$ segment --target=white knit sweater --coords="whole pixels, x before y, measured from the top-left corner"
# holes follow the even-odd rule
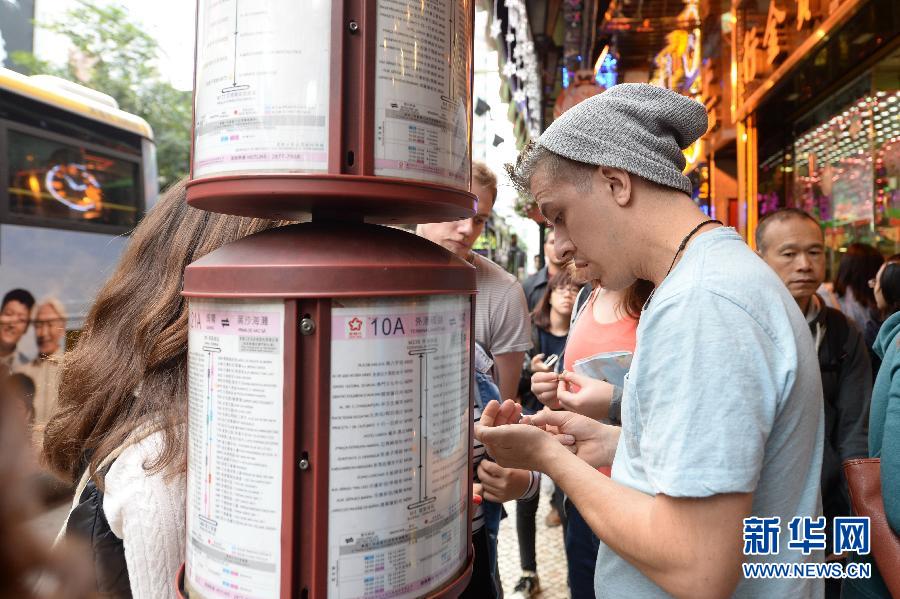
[[[186,480],[183,474],[168,478],[164,473],[147,474],[142,465],[153,460],[162,448],[163,433],[157,432],[126,448],[115,461],[106,475],[103,508],[111,530],[123,543],[131,589],[134,599],[177,599],[176,577],[185,555],[185,506]]]

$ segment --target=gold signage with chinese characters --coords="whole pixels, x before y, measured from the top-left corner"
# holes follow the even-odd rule
[[[747,3],[745,8],[738,9],[736,13],[738,25],[735,30],[737,48],[736,65],[744,97],[749,96],[763,79],[768,76],[798,47],[813,33],[815,27],[840,5],[839,1],[830,3],[826,0],[770,0],[764,12],[755,9]]]

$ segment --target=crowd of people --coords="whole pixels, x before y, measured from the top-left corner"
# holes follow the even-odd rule
[[[826,250],[820,222],[798,209],[782,209],[767,216],[756,229],[755,252],[736,231],[706,217],[691,200],[682,151],[707,130],[706,111],[698,103],[658,87],[625,84],[583,102],[565,113],[509,167],[510,182],[535,199],[551,227],[544,243],[545,266],[523,283],[473,250],[496,201],[498,178],[484,164],[473,164],[472,192],[479,198],[476,215],[461,221],[421,224],[415,232],[475,267],[476,281],[473,520],[474,570],[464,597],[503,598],[496,550],[504,502],[515,501],[521,576],[506,596],[533,597],[541,590],[535,544],[542,475],[554,482],[551,520],[561,521],[570,597],[890,597],[877,556],[790,551],[786,524],[796,517],[826,517],[830,548],[833,520],[854,513],[841,463],[856,457],[880,457],[884,510],[894,535],[900,530],[900,313],[900,256],[882,257],[875,248],[856,243],[844,254],[833,285],[825,284]],[[226,243],[286,223],[201,212],[186,205],[184,180],[169,190],[138,226],[116,271],[98,294],[74,349],[63,356],[66,310],[53,298],[38,302],[24,289],[7,292],[0,314],[0,366],[9,403],[40,438],[44,465],[75,487],[73,507],[61,537],[90,547],[92,586],[101,596],[175,597],[172,582],[184,558],[185,426],[187,407],[187,302],[180,294],[185,266]],[[799,563],[860,560],[874,565],[869,579],[751,578],[741,576],[741,562]],[[741,535],[746,518],[780,517],[782,544],[767,555],[746,556]],[[17,349],[30,324],[40,353],[31,359]]]

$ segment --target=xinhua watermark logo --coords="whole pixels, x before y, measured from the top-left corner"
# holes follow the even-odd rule
[[[866,563],[850,563],[845,565],[839,562],[823,563],[777,563],[742,563],[745,578],[867,578],[871,576],[871,565]],[[743,519],[743,553],[747,556],[766,556],[781,555],[781,539],[782,523],[780,517],[751,517]],[[847,554],[868,555],[870,551],[870,521],[868,517],[836,517],[833,521],[831,553],[847,555]],[[788,537],[786,549],[808,555],[815,551],[825,551],[829,550],[826,532],[827,522],[824,517],[794,517],[787,524]]]

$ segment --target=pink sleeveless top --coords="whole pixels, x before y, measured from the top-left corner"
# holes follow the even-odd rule
[[[577,318],[574,325],[570,331],[565,351],[564,368],[568,371],[574,371],[573,365],[578,360],[604,352],[617,351],[635,351],[638,320],[628,317],[615,322],[602,324],[596,322],[592,315],[594,301],[597,294],[595,290]],[[597,469],[607,476],[611,475],[611,467],[602,467]]]

